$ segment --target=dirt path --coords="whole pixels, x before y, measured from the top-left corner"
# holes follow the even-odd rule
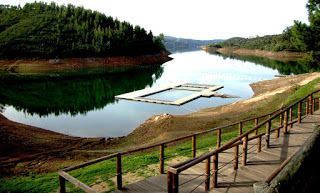
[[[315,79],[320,77],[320,73],[307,74],[280,78],[255,83],[251,85],[254,92],[254,96],[247,100],[242,100],[228,105],[212,108],[204,109],[194,113],[179,116],[166,114],[151,117],[132,132],[132,133],[125,137],[109,140],[72,137],[53,132],[47,130],[10,121],[0,114],[0,172],[5,172],[9,174],[23,173],[31,170],[36,172],[55,171],[59,168],[77,163],[81,161],[95,158],[112,152],[159,142],[217,126],[234,122],[238,120],[263,114],[270,112],[282,106],[287,96],[298,87],[306,84]]]

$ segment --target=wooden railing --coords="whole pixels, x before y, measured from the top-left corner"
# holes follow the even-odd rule
[[[235,148],[235,152],[234,169],[238,169],[239,145],[243,143],[243,151],[247,152],[247,145],[248,141],[258,138],[258,151],[260,151],[262,143],[261,142],[263,136],[269,136],[271,132],[277,131],[278,135],[282,126],[274,130],[271,130],[271,121],[277,116],[284,114],[284,117],[280,117],[284,123],[285,133],[287,132],[287,128],[295,122],[300,122],[302,115],[301,111],[302,109],[301,102],[293,104],[298,105],[300,109],[297,120],[293,120],[292,109],[288,111],[289,108],[282,109],[260,116],[244,120],[223,126],[192,134],[144,147],[116,153],[96,159],[74,166],[64,169],[58,172],[60,185],[59,192],[64,193],[66,192],[66,180],[76,187],[82,189],[83,191],[92,193],[96,191],[68,173],[69,172],[104,161],[115,159],[116,173],[111,177],[116,177],[116,188],[120,190],[123,189],[123,165],[122,161],[124,156],[132,155],[138,153],[149,151],[154,151],[155,148],[159,148],[159,174],[165,174],[165,161],[171,158],[165,156],[165,148],[177,146],[181,143],[191,139],[191,144],[190,151],[191,155],[194,159],[172,166],[168,168],[168,192],[178,192],[178,176],[180,172],[204,160],[208,160],[211,156],[215,156],[213,169],[217,171],[218,163],[218,153],[230,148]],[[197,138],[203,135],[211,133],[216,133],[216,150],[196,158],[198,149],[197,147]],[[228,133],[232,132],[234,129],[238,129],[239,136],[222,146],[222,136],[223,132]],[[258,128],[270,122],[267,133],[258,134]],[[251,125],[251,121],[255,125],[254,129],[243,133],[243,128]],[[314,104],[315,100],[311,103],[306,103],[308,107],[305,113],[309,113],[310,105]],[[242,160],[244,166],[246,163],[246,153],[244,153]],[[215,186],[217,183],[217,175],[213,177]],[[255,130],[255,137],[248,136]],[[210,172],[210,164],[206,167]],[[269,145],[269,141],[267,137],[267,145]],[[290,123],[288,120],[289,117]]]
[[[261,122],[251,129],[243,133],[239,125],[239,136],[231,140],[222,146],[219,144],[215,150],[210,152],[178,164],[172,165],[168,167],[167,177],[168,179],[168,193],[179,193],[179,187],[186,184],[186,182],[179,184],[179,174],[196,165],[205,162],[204,175],[204,179],[196,188],[203,184],[204,184],[206,192],[212,188],[216,188],[218,184],[218,174],[220,169],[226,165],[219,168],[218,162],[219,158],[219,154],[234,147],[234,158],[227,164],[231,164],[233,161],[233,169],[238,170],[239,155],[239,145],[242,145],[242,157],[241,161],[243,166],[247,165],[248,147],[248,142],[257,139],[257,152],[261,152],[262,142],[262,138],[264,138],[266,148],[269,148],[270,144],[270,135],[275,132],[277,139],[280,135],[280,130],[282,129],[284,135],[288,133],[288,131],[295,122],[301,123],[301,120],[304,115],[313,114],[314,110],[319,109],[319,98],[314,96],[320,92],[320,90],[314,92],[283,109],[269,115],[269,118]],[[269,182],[278,174],[275,172],[265,181]],[[265,127],[265,131],[260,133],[261,127]],[[305,105],[305,111],[303,111],[303,105]],[[189,184],[193,179],[187,181]],[[274,129],[273,124],[276,125]],[[221,131],[217,134],[220,135]],[[212,162],[212,168],[210,167]],[[194,178],[195,180],[198,176]],[[191,193],[194,189],[190,191]]]

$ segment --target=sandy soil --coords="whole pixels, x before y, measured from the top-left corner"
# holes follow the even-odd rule
[[[203,50],[211,52],[209,51],[211,51],[220,53],[224,55],[230,55],[249,56],[254,56],[263,57],[280,61],[285,61],[283,62],[292,61],[297,61],[298,59],[302,59],[306,54],[302,52],[289,52],[285,51],[275,52],[263,50],[259,50],[239,48],[217,48],[219,49],[213,48],[203,47]]]
[[[33,59],[11,60],[0,60],[0,70],[9,72],[14,73],[34,73],[55,72],[76,69],[91,67],[115,67],[124,66],[147,65],[152,65],[161,64],[172,59],[167,55],[170,53],[162,52],[164,53],[150,55],[130,56],[116,56],[101,58],[76,58],[54,59]]]
[[[254,92],[254,96],[247,100],[242,100],[228,105],[212,108],[204,109],[194,113],[179,116],[166,114],[151,117],[132,132],[132,133],[125,137],[107,140],[101,139],[92,139],[72,137],[60,134],[42,129],[10,121],[0,114],[0,172],[10,174],[19,174],[31,170],[35,172],[55,171],[60,168],[78,163],[85,160],[91,159],[120,150],[129,149],[170,139],[195,132],[238,121],[239,120],[271,112],[282,106],[287,95],[292,92],[300,85],[304,85],[313,80],[320,77],[320,73],[310,73],[301,75],[278,78],[271,80],[258,82],[251,85]]]

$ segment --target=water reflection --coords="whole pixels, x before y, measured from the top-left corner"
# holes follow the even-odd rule
[[[286,62],[255,56],[250,56],[230,55],[226,55],[215,52],[210,52],[210,54],[216,55],[224,58],[228,58],[235,59],[246,62],[252,62],[258,65],[260,65],[268,67],[278,71],[279,73],[284,75],[299,74],[307,73],[311,72],[320,71],[320,67],[311,63],[307,60],[303,59],[301,59],[297,61],[290,61]]]
[[[120,72],[106,73],[93,76],[82,76],[75,78],[63,78],[47,80],[15,81],[0,81],[0,103],[3,105],[10,105],[15,107],[18,111],[22,111],[31,115],[36,114],[40,116],[45,116],[53,113],[57,115],[64,113],[75,115],[79,113],[83,114],[94,109],[101,109],[107,105],[115,102],[115,96],[124,93],[145,88],[147,86],[151,87],[156,80],[160,77],[163,72],[161,65],[156,67],[139,67]]]

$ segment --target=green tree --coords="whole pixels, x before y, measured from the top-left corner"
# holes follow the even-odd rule
[[[95,11],[87,10],[82,7],[76,7],[72,5],[63,6],[59,6],[54,3],[47,4],[42,2],[38,3],[28,3],[23,7],[0,5],[0,57],[18,58],[21,57],[41,57],[45,58],[50,57],[102,57],[110,55],[132,55],[157,53],[164,50],[164,46],[149,32],[139,26],[133,26],[127,22],[123,22]]]

